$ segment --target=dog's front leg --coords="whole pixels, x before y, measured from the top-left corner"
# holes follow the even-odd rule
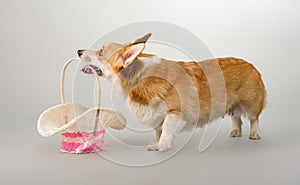
[[[180,116],[176,114],[167,114],[162,126],[162,131],[161,136],[159,140],[158,147],[158,151],[163,152],[164,152],[171,148],[171,146],[175,136],[175,133],[179,131],[186,125],[186,121],[182,120]]]
[[[162,132],[161,127],[162,126],[159,126],[155,128],[155,135],[156,137],[154,141],[147,146],[147,148],[149,151],[153,151],[158,150],[158,143]]]

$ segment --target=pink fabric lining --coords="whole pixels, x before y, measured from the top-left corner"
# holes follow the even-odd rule
[[[101,150],[105,150],[104,139],[105,130],[103,128],[102,130],[95,132],[67,132],[60,134],[62,135],[61,150],[64,151],[72,153],[84,153],[95,152]]]

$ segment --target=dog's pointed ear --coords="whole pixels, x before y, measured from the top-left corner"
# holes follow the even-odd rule
[[[122,53],[123,67],[125,68],[129,66],[137,57],[144,49],[145,48],[145,44],[143,43],[137,43],[139,44],[134,44],[126,47],[124,52]]]
[[[146,34],[142,37],[139,38],[135,40],[132,44],[145,43],[146,43],[149,38],[151,37],[152,33],[148,33]]]

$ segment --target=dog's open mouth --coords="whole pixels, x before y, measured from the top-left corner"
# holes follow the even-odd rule
[[[94,65],[86,65],[80,70],[83,72],[87,74],[93,74],[93,70],[90,68],[93,68],[95,72],[96,72],[98,76],[102,76],[103,74],[102,70],[98,67]]]

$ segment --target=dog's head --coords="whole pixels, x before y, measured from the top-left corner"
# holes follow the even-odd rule
[[[77,50],[78,55],[82,61],[86,62],[87,65],[81,70],[89,75],[93,73],[92,67],[97,73],[100,76],[110,79],[117,74],[123,69],[126,68],[141,54],[145,47],[145,44],[152,34],[150,32],[142,37],[135,40],[134,42],[125,44],[111,43],[106,44],[100,49],[95,51],[91,50]]]

